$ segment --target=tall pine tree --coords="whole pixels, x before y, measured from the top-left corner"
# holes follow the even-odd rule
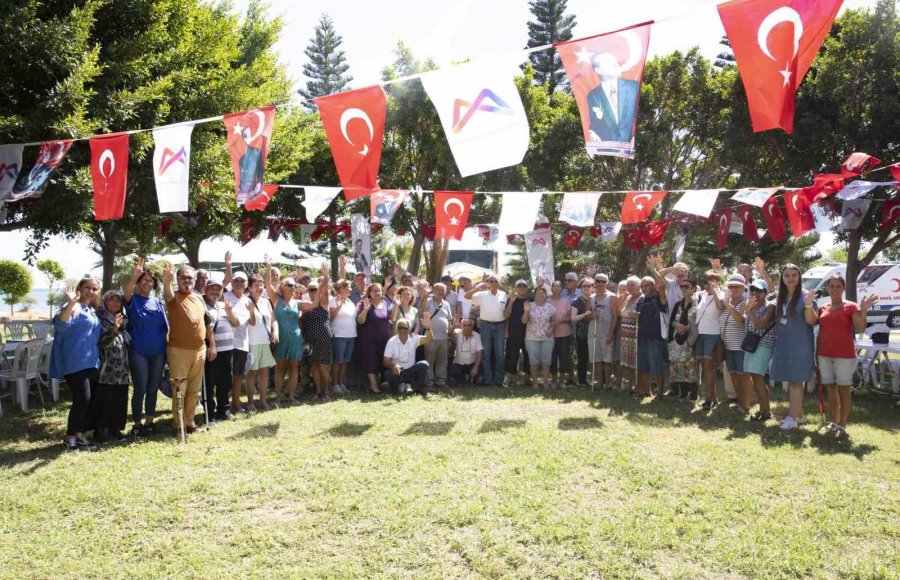
[[[315,35],[305,50],[305,54],[311,61],[303,66],[304,75],[310,79],[306,84],[306,88],[298,91],[304,98],[310,101],[315,98],[348,89],[353,77],[345,74],[350,67],[345,61],[344,53],[340,48],[343,39],[335,33],[332,20],[327,14],[323,14],[315,29]],[[309,107],[315,107],[310,102]]]
[[[534,20],[527,23],[529,33],[528,48],[536,47],[572,39],[572,31],[575,25],[575,15],[565,15],[567,0],[531,0],[529,4]],[[536,73],[535,78],[538,85],[546,86],[549,93],[553,92],[559,87],[564,87],[566,83],[566,77],[559,54],[555,50],[550,49],[531,53],[530,60]]]

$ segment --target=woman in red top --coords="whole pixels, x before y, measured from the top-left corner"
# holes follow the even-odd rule
[[[846,427],[851,407],[851,386],[853,372],[858,364],[855,345],[855,333],[865,332],[867,324],[866,312],[877,300],[877,296],[869,295],[858,305],[853,302],[843,300],[845,282],[841,274],[834,274],[829,278],[826,287],[832,302],[820,307],[818,311],[818,321],[819,327],[817,350],[818,364],[822,382],[827,388],[828,402],[832,420],[828,429],[838,437],[846,436]]]

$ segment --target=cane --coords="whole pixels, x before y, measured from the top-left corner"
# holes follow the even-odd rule
[[[820,414],[822,419],[822,427],[826,424],[823,388],[820,371],[818,367],[819,366],[815,366],[815,374],[818,398]]]
[[[204,423],[209,429],[210,421],[208,410],[207,394],[206,389],[205,372],[205,368],[203,374],[201,375],[202,391],[202,401],[204,413]]]
[[[186,434],[184,418],[184,399],[185,395],[181,388],[185,378],[171,378],[172,386],[175,392],[173,393],[176,399],[176,410],[177,414],[176,421],[179,431],[180,440],[182,444],[186,444]]]

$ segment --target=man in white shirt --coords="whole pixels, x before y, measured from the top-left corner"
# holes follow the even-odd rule
[[[418,311],[422,317],[426,313],[431,316],[431,326],[433,334],[433,339],[424,349],[425,358],[429,365],[429,387],[436,385],[440,388],[446,386],[447,378],[447,370],[449,354],[448,349],[448,330],[453,318],[451,307],[445,298],[446,286],[442,283],[436,283],[433,288],[431,296]]]
[[[231,414],[236,414],[241,410],[240,397],[243,378],[247,373],[249,347],[248,326],[256,324],[255,309],[249,308],[250,300],[245,294],[247,287],[247,275],[243,272],[237,272],[230,276],[231,290],[224,293],[223,299],[230,304],[233,313],[239,321],[239,325],[232,327],[233,339],[232,367]]]
[[[429,393],[428,376],[429,366],[427,361],[416,362],[415,352],[418,347],[429,344],[433,339],[430,313],[426,312],[421,319],[426,329],[426,335],[422,336],[411,334],[409,321],[404,319],[398,319],[396,326],[397,334],[389,339],[384,352],[383,365],[387,370],[385,374],[390,387],[396,389],[399,394],[407,394],[414,391],[427,398]]]
[[[680,286],[682,282],[687,279],[689,272],[688,266],[681,262],[676,262],[673,266],[659,270],[659,274],[665,279],[666,285],[665,291],[668,308],[668,314],[670,315],[675,306],[683,297]]]
[[[457,293],[457,304],[455,308],[454,314],[462,319],[469,318],[471,309],[471,301],[465,297],[466,293],[467,292],[475,287],[471,279],[465,276],[461,276],[459,279],[460,288]]]
[[[493,376],[493,385],[502,386],[504,382],[505,344],[506,321],[505,310],[508,299],[507,293],[501,290],[498,278],[494,275],[490,275],[485,282],[466,292],[465,297],[480,308],[479,328],[483,339],[484,349],[482,364],[482,379],[486,384]],[[492,373],[491,366],[492,360],[494,368]]]
[[[466,318],[453,325],[451,333],[455,335],[456,345],[454,360],[450,370],[451,379],[457,384],[464,383],[473,384],[477,379],[483,355],[483,347],[480,335],[474,331],[474,322]]]

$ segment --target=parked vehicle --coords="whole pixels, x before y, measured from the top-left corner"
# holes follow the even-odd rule
[[[838,264],[832,264],[828,265],[818,266],[809,269],[803,273],[802,277],[803,289],[815,291],[817,296],[822,297],[827,296],[827,291],[826,287],[827,281],[833,274],[839,274],[844,277],[846,270],[846,266]]]
[[[886,322],[890,314],[895,313],[900,317],[900,262],[877,264],[870,265],[863,269],[857,280],[857,296],[860,301],[869,294],[877,294],[878,302],[868,311],[868,320],[870,324],[882,323]]]

